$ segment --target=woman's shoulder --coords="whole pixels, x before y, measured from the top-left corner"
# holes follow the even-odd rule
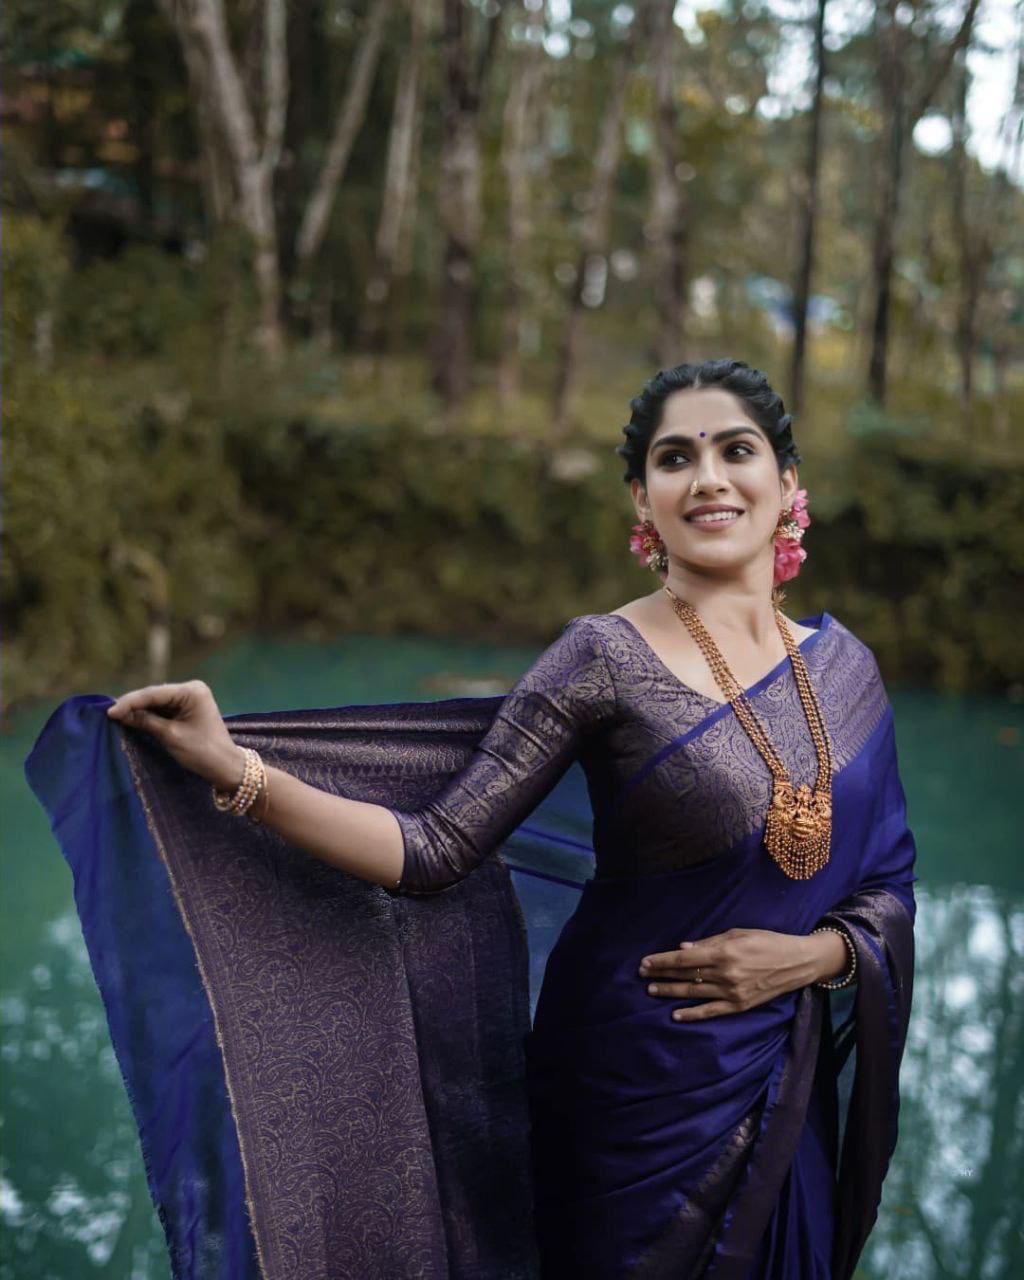
[[[610,646],[614,646],[618,652],[623,646],[642,638],[642,630],[625,612],[616,611],[607,613],[591,613],[575,615],[565,622],[562,632],[563,637],[570,637],[576,645],[586,647],[594,653],[607,655]]]
[[[865,696],[873,693],[884,697],[884,687],[878,662],[872,648],[847,625],[828,611],[824,611],[815,617],[801,619],[803,624],[817,627],[819,637],[812,646],[818,668],[830,670],[839,682],[850,689],[859,689]]]
[[[625,615],[617,613],[591,613],[571,616],[564,624],[563,631],[571,628],[580,634],[591,633],[602,634],[614,628]]]
[[[592,613],[577,615],[569,619],[565,626],[573,625],[600,635],[612,634],[618,636],[628,632],[642,633],[645,622],[650,616],[657,617],[657,609],[651,609],[659,601],[662,594],[660,589],[651,594],[628,601],[611,611],[603,613]]]
[[[848,657],[855,655],[862,660],[874,662],[874,654],[869,645],[865,642],[843,621],[827,610],[823,610],[819,614],[799,619],[800,625],[812,628],[823,636],[827,635],[834,650]]]
[[[622,620],[611,614],[588,613],[571,616],[564,624],[555,644],[583,659],[588,658],[600,664],[607,670],[609,647],[623,638],[623,633],[629,630],[622,625]]]

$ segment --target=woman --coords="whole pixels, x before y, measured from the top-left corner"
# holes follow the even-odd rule
[[[400,896],[456,894],[494,863],[489,856],[523,825],[577,759],[586,773],[597,868],[551,953],[526,1053],[535,1215],[541,1274],[547,1277],[720,1277],[842,1280],[851,1275],[875,1214],[895,1135],[898,1066],[906,1031],[911,981],[913,848],[895,761],[891,713],[871,654],[829,614],[798,625],[776,610],[772,585],[798,569],[804,512],[789,416],[762,374],[739,361],[718,360],[660,371],[633,402],[622,455],[640,523],[632,546],[663,576],[663,586],[611,613],[575,617],[500,703],[468,756],[445,766],[443,784],[408,806],[397,778],[375,780],[368,799],[299,777],[282,752],[276,768],[230,733],[209,690],[198,681],[126,692],[106,709],[111,721],[146,732],[189,772],[212,784],[217,808],[249,816],[318,860]],[[424,1075],[437,1169],[447,1161],[443,1052]],[[826,993],[856,979],[856,1010],[834,1037]],[[837,1079],[856,1039],[856,1067],[840,1154]],[[458,1033],[463,1041],[502,1012],[477,1005]],[[465,1201],[461,1231],[472,1237],[486,1211]],[[447,1274],[525,1274],[455,1265],[449,1255]],[[390,1274],[443,1274],[393,1265]],[[466,1015],[453,986],[450,1010]],[[505,954],[495,932],[495,963]]]

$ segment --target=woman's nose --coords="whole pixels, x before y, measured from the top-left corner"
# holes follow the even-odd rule
[[[701,459],[697,464],[693,481],[694,490],[713,491],[720,491],[726,487],[726,479],[713,459]]]

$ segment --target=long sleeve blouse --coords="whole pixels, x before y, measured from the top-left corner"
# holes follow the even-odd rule
[[[575,760],[579,760],[587,781],[594,821],[593,840],[597,878],[654,873],[690,866],[727,850],[763,823],[771,797],[771,775],[729,705],[691,689],[669,670],[631,622],[618,613],[575,616],[511,689],[467,762],[429,802],[415,811],[393,809],[404,840],[404,863],[398,890],[416,893],[436,891],[458,882],[502,843],[554,787]],[[827,612],[800,646],[826,715],[837,772],[857,754],[889,705],[872,653]],[[787,658],[746,691],[794,782],[815,782],[818,759]]]
[[[572,619],[509,692],[467,764],[438,795],[416,812],[393,810],[401,828],[406,850],[400,889],[415,892],[435,890],[457,882],[499,845],[551,790],[581,752],[585,738],[614,715],[615,691],[599,630],[587,616]]]

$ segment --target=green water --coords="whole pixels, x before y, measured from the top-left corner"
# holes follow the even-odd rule
[[[895,693],[901,767],[919,847],[918,965],[913,1019],[904,1069],[900,1142],[877,1225],[858,1274],[871,1280],[1019,1280],[1024,1274],[1024,852],[1019,834],[1024,784],[1024,709],[996,701]],[[162,1280],[169,1275],[160,1230],[146,1190],[135,1132],[72,905],[70,876],[22,776],[21,764],[50,706],[15,716],[1,742],[0,804],[3,814],[0,1000],[4,1098],[0,1208],[4,1229],[0,1279],[109,1277],[113,1280]],[[193,671],[212,684],[224,712],[499,693],[527,666],[530,651],[351,636],[334,645],[254,639],[224,650]]]

